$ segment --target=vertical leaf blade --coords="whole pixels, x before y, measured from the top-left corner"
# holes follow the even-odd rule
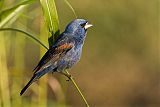
[[[40,2],[42,6],[44,17],[46,24],[46,25],[48,29],[48,34],[49,32],[48,36],[49,46],[51,47],[54,41],[57,37],[58,36],[60,31],[59,30],[59,21],[56,7],[55,2],[54,0],[40,0]]]

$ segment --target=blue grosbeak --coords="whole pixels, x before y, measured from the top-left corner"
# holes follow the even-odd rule
[[[86,35],[87,29],[92,26],[92,25],[88,23],[89,22],[83,19],[76,19],[68,24],[64,32],[61,34],[59,36],[53,45],[45,54],[37,65],[34,70],[35,71],[31,79],[27,84],[22,90],[20,93],[21,96],[26,90],[33,82],[37,80],[45,74],[49,72],[57,72],[64,73],[63,71],[70,68],[78,62],[81,56],[82,50],[82,46],[83,46]]]

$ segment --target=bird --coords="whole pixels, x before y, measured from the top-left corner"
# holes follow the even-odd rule
[[[68,76],[68,75],[64,73],[64,71],[71,68],[80,60],[82,52],[82,47],[83,47],[87,32],[87,29],[94,25],[91,25],[87,20],[83,19],[75,19],[68,24],[65,29],[58,37],[53,44],[44,55],[41,59],[38,64],[33,71],[34,71],[32,78],[30,80],[21,91],[20,94],[20,96],[25,92],[32,83],[36,81],[44,75],[50,72],[58,72]]]

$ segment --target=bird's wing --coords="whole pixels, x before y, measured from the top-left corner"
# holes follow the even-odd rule
[[[74,43],[72,42],[61,40],[63,41],[60,41],[57,45],[52,47],[47,51],[38,64],[35,68],[35,70],[34,68],[35,73],[40,70],[43,66],[47,65],[48,62],[52,61],[53,62],[57,62],[55,61],[59,60],[59,58],[63,57],[65,54],[66,53],[74,46]]]

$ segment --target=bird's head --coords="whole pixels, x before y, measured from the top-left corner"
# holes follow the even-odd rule
[[[79,37],[79,36],[83,38],[84,37],[86,32],[89,27],[94,26],[91,24],[89,24],[87,20],[81,19],[76,19],[74,20],[68,24],[65,30],[66,33],[70,33],[78,37]]]

